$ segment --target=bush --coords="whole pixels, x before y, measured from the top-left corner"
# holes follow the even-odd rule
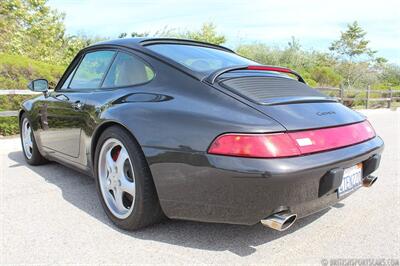
[[[44,78],[48,80],[50,87],[54,87],[57,83],[64,71],[66,67],[65,66],[53,65],[49,64],[39,61],[28,58],[23,56],[0,53],[0,89],[25,89],[29,81],[39,78]]]
[[[18,118],[16,117],[0,117],[0,135],[6,136],[10,135],[14,135],[19,133],[19,129]]]
[[[20,104],[24,101],[33,97],[36,97],[36,95],[0,95],[0,111],[17,110],[19,110],[20,106]]]
[[[311,69],[311,78],[317,82],[319,86],[328,86],[339,87],[340,84],[343,78],[337,73],[335,72],[333,68],[324,66],[325,67],[315,67]]]

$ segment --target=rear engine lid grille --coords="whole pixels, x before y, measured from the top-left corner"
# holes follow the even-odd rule
[[[295,102],[320,101],[333,101],[335,100],[301,82],[290,78],[282,77],[275,77],[271,76],[267,77],[256,76],[246,77],[242,77],[232,78],[222,81],[221,85],[239,95],[259,104],[275,104]]]

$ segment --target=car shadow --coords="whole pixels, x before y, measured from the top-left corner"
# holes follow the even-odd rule
[[[245,257],[255,253],[257,246],[265,244],[292,233],[310,224],[329,211],[329,208],[304,218],[300,219],[290,228],[284,232],[280,232],[270,229],[258,224],[252,226],[206,223],[175,220],[166,220],[156,225],[132,232],[125,231],[118,228],[108,219],[103,210],[97,196],[94,179],[57,163],[51,163],[41,166],[30,166],[25,161],[22,152],[12,152],[7,155],[15,164],[11,165],[10,168],[21,167],[27,167],[44,179],[44,181],[57,186],[62,191],[62,195],[65,200],[81,210],[107,225],[117,232],[139,239],[157,241],[169,244],[197,249],[217,251],[229,251],[239,256]]]

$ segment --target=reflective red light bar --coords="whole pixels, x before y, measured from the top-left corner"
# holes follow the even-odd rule
[[[360,123],[343,126],[328,128],[302,131],[285,133],[263,134],[225,134],[217,137],[211,145],[208,151],[211,154],[245,157],[260,158],[272,158],[297,156],[335,149],[356,144],[370,139],[375,137],[375,132],[367,120]]]
[[[300,150],[301,154],[306,154],[311,153],[343,147],[359,143],[372,138],[375,137],[375,133],[372,127],[368,121],[363,121],[365,122],[338,127],[296,132],[289,133],[290,137],[295,141],[298,146]]]
[[[287,68],[271,66],[263,66],[253,65],[246,68],[249,70],[258,70],[269,71],[273,71],[286,73],[290,73],[293,71]]]

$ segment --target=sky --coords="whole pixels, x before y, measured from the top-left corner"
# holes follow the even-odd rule
[[[345,30],[347,24],[357,20],[363,29],[367,31],[367,38],[370,42],[370,47],[379,51],[378,55],[386,58],[391,62],[400,64],[400,0],[368,0],[362,1],[340,0],[329,1],[321,0],[274,0],[231,1],[213,0],[147,0],[50,0],[49,5],[66,14],[65,23],[69,34],[82,34],[115,38],[122,32],[155,32],[166,27],[174,29],[189,30],[199,29],[204,22],[213,22],[217,27],[217,31],[225,35],[229,41],[225,45],[233,49],[240,43],[247,43],[260,42],[272,46],[284,47],[293,36],[298,39],[304,49],[314,49],[322,51],[328,51],[329,44],[340,37],[340,32]]]

